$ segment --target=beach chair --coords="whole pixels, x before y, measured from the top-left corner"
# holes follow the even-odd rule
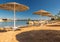
[[[39,21],[33,21],[33,22],[35,26],[39,26],[40,25]]]
[[[29,21],[28,24],[30,26],[34,25],[34,22],[33,21]]]
[[[47,21],[41,21],[43,20],[39,21],[39,24],[42,25],[46,25],[47,23]]]
[[[48,23],[47,26],[51,26],[55,27],[60,26],[60,23],[58,22],[50,22],[52,23]]]
[[[5,30],[10,31],[12,30],[12,27],[10,26],[4,26]]]

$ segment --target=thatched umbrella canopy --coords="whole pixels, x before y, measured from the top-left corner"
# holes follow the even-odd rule
[[[15,29],[17,28],[15,24],[17,24],[15,22],[16,18],[15,14],[17,14],[15,12],[17,11],[21,11],[19,12],[27,10],[30,8],[26,6],[15,2],[9,2],[11,3],[0,4],[0,9],[11,10],[15,11],[14,12],[14,30]]]
[[[52,17],[53,17],[51,13],[44,10],[40,10],[33,13],[34,14],[43,16]]]
[[[33,13],[35,14],[43,16],[46,16],[51,17],[52,16],[51,13],[48,12],[44,10],[40,10]]]
[[[10,10],[17,11],[21,11],[19,12],[27,10],[30,8],[26,6],[25,5],[14,2],[8,2],[10,3],[0,4],[0,9]]]

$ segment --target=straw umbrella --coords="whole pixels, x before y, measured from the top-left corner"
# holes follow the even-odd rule
[[[16,19],[16,11],[21,11],[19,12],[27,10],[30,8],[26,6],[15,2],[8,2],[10,3],[0,4],[0,9],[10,10],[14,11],[14,27],[12,28],[16,29],[17,28],[16,25],[15,21]]]
[[[38,15],[45,16],[52,17],[51,13],[48,12],[44,10],[40,10],[36,12],[33,13]],[[48,22],[46,21],[39,21],[41,24],[46,23]]]
[[[52,17],[51,13],[48,12],[44,10],[41,10],[34,12],[34,14],[41,15],[41,16],[45,16]]]

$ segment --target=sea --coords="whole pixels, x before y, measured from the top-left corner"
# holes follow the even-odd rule
[[[12,21],[8,22],[4,21],[6,22],[0,22],[0,27],[10,26],[14,26],[14,22]],[[27,21],[16,21],[16,26],[27,26],[27,24],[28,26]]]

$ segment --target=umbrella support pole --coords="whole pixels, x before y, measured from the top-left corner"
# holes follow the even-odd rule
[[[16,24],[16,16],[15,7],[15,3],[14,6],[14,25],[13,30],[16,30],[17,29]]]

